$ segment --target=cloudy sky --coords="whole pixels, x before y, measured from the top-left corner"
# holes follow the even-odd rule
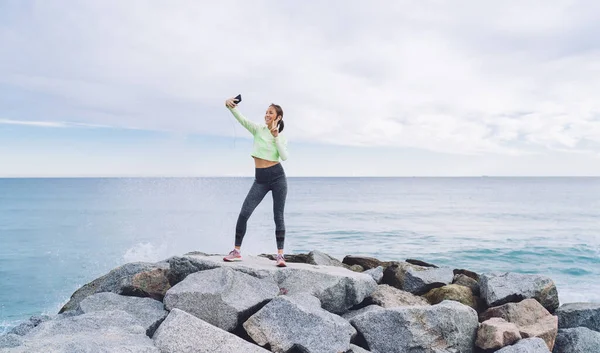
[[[289,176],[357,176],[600,175],[600,2],[588,1],[288,1],[232,1],[2,0],[0,4],[0,176],[248,176],[253,174],[250,137],[224,107],[224,99],[242,93],[241,112],[259,123],[271,101],[284,107],[290,158],[284,165]]]

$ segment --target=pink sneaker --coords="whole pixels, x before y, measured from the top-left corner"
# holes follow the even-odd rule
[[[242,259],[241,252],[236,249],[233,249],[228,255],[223,258],[224,261],[227,262],[241,261]]]
[[[279,267],[285,267],[287,266],[284,258],[284,255],[280,254],[278,254],[276,260],[276,266]]]

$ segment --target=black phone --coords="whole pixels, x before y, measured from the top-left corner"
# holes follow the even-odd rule
[[[234,103],[239,104],[242,100],[241,94],[239,94],[234,98],[236,102]]]

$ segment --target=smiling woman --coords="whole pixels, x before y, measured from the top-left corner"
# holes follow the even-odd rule
[[[285,267],[286,265],[283,253],[285,233],[284,211],[287,194],[287,178],[279,160],[287,160],[288,156],[287,147],[287,140],[280,134],[284,129],[283,116],[283,109],[278,105],[272,104],[267,108],[264,119],[265,125],[255,123],[245,118],[237,109],[238,97],[227,99],[225,104],[235,117],[254,137],[254,146],[251,154],[255,162],[255,180],[243,204],[237,220],[235,235],[235,245],[233,250],[225,257],[223,261],[238,261],[242,259],[240,248],[246,231],[248,219],[269,191],[272,191],[274,219],[276,227],[276,241],[278,253],[276,261],[278,267]]]

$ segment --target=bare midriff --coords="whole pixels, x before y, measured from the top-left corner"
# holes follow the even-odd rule
[[[262,159],[261,158],[253,157],[255,162],[255,168],[259,168],[259,169],[271,167],[279,163],[280,162],[275,161],[271,161]]]

